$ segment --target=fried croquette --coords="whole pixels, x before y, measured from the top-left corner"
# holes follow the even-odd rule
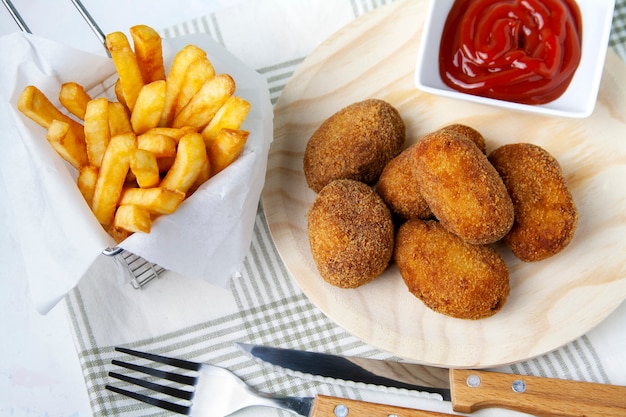
[[[369,99],[346,106],[325,120],[313,134],[306,145],[303,161],[305,177],[308,185],[313,191],[318,192],[333,179],[352,179],[373,185],[378,179],[385,165],[402,150],[405,140],[405,125],[398,111],[387,102],[379,99]]]
[[[452,131],[437,131],[427,135],[416,143],[415,167],[420,191],[434,215],[445,228],[470,243],[479,245],[496,242],[506,235],[513,223],[514,212],[513,205],[502,180],[487,158],[473,142],[462,135]]]
[[[435,311],[453,317],[463,319],[480,319],[489,317],[501,310],[508,298],[510,292],[509,273],[505,262],[490,245],[471,245],[448,231],[437,221],[412,219],[400,226],[397,233],[393,258],[409,291],[423,302],[426,306]]]
[[[518,143],[499,147],[489,155],[489,159],[502,178],[512,199],[515,212],[515,221],[509,233],[504,237],[504,241],[514,254],[523,261],[529,262],[542,260],[552,256],[564,249],[571,241],[574,235],[578,219],[578,213],[571,193],[567,186],[559,163],[549,152],[539,146],[527,143]]]
[[[375,191],[368,185],[359,181],[343,179],[332,181],[321,190],[309,210],[308,215],[308,235],[312,256],[323,279],[333,285],[343,288],[356,288],[369,282],[380,275],[388,266],[393,253],[394,239],[394,227],[390,211]]]
[[[376,189],[395,216],[402,221],[413,218],[426,219],[432,218],[433,214],[424,198],[421,194],[417,180],[417,172],[415,168],[415,144],[403,151],[386,165],[380,176]],[[467,125],[456,123],[444,127],[438,130],[442,133],[455,132],[464,136],[474,142],[481,152],[486,153],[486,145],[484,137],[475,129]]]
[[[465,124],[456,123],[454,124],[448,125],[440,129],[442,131],[453,131],[459,133],[463,135],[469,139],[480,149],[483,154],[487,153],[485,140],[481,133],[475,129]]]
[[[376,186],[376,190],[390,209],[393,215],[402,220],[407,220],[413,218],[427,219],[432,217],[432,213],[426,201],[421,194],[417,178],[417,174],[415,168],[415,145],[412,145],[403,151],[386,165],[381,174],[378,182]]]

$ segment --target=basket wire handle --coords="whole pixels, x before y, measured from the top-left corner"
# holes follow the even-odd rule
[[[124,265],[133,277],[131,284],[136,290],[141,288],[165,271],[165,269],[156,264],[150,262],[121,248],[117,247],[115,248],[108,248],[103,251],[103,255],[114,258]],[[80,0],[71,0],[74,5],[88,24],[103,46],[110,58],[110,54],[106,46],[106,37],[90,14]],[[32,34],[30,29],[10,0],[1,0],[4,5],[9,12],[21,31]]]
[[[32,34],[32,32],[24,21],[19,13],[10,0],[2,0],[2,2],[21,31]]]
[[[110,57],[110,53],[106,45],[106,36],[100,28],[89,12],[85,7],[80,0],[71,0],[72,3],[89,26],[98,39],[101,44],[104,48],[108,56]],[[32,34],[32,32],[22,17],[17,9],[13,4],[11,0],[2,0],[2,2],[21,31]]]

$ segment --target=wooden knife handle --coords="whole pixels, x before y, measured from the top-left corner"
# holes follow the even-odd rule
[[[334,397],[320,395],[316,396],[310,416],[315,417],[387,417],[391,416],[404,417],[454,417],[450,414],[441,413],[435,412],[401,407],[374,403],[360,401]],[[342,413],[342,408],[336,407],[346,407],[343,409],[347,414]]]
[[[469,413],[483,408],[498,407],[524,412],[537,416],[576,416],[595,417],[626,416],[626,386],[621,386],[509,374],[470,370],[451,370],[450,377],[453,409],[458,412]]]

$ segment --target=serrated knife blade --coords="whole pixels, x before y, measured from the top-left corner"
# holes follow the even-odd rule
[[[499,407],[527,413],[538,416],[570,416],[605,417],[626,415],[626,387],[606,384],[584,382],[465,369],[446,369],[411,363],[352,357],[242,343],[238,343],[239,348],[253,357],[276,366],[306,375],[319,376],[342,380],[435,393],[445,400],[450,400],[454,411],[468,413],[484,408]]]

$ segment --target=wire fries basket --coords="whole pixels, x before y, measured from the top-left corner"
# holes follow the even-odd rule
[[[132,278],[130,282],[134,289],[141,289],[150,282],[159,277],[166,270],[158,265],[150,262],[141,257],[119,247],[105,249],[102,253],[106,256],[111,257],[121,266],[123,271],[130,273]],[[104,44],[105,36],[95,21],[84,6],[79,0],[70,0],[94,33],[103,46],[108,55],[110,56],[108,51]],[[32,33],[27,24],[23,19],[16,7],[12,4],[11,0],[1,0],[21,31]]]

